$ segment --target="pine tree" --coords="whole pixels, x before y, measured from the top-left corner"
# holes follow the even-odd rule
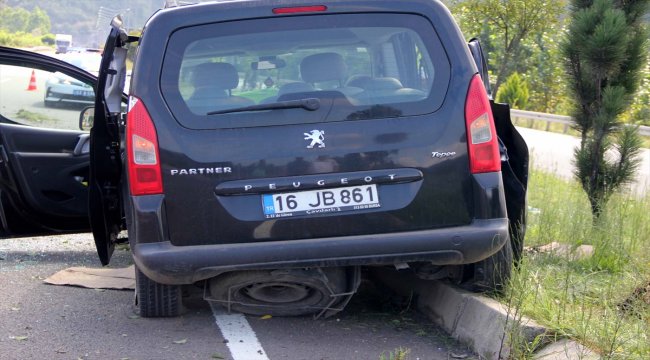
[[[571,22],[562,47],[574,103],[573,115],[575,128],[581,133],[581,145],[575,152],[576,176],[588,196],[595,221],[600,216],[609,196],[623,185],[631,181],[638,166],[641,141],[636,128],[623,126],[621,118],[638,88],[647,52],[647,31],[641,18],[647,12],[649,0],[572,0]]]
[[[528,103],[529,95],[529,90],[526,81],[521,77],[519,73],[515,72],[508,78],[502,87],[498,90],[497,97],[497,102],[508,103],[512,107],[518,109],[525,109]]]

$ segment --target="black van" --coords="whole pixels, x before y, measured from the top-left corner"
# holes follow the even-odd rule
[[[175,316],[181,312],[182,285],[196,284],[206,287],[206,297],[231,309],[254,314],[295,315],[311,313],[330,314],[343,308],[358,286],[361,266],[393,266],[427,279],[446,279],[478,289],[499,290],[510,274],[512,263],[521,256],[524,230],[528,156],[527,147],[510,122],[508,106],[491,103],[485,61],[477,40],[467,44],[446,7],[437,1],[354,0],[309,2],[291,1],[234,1],[196,4],[162,9],[149,19],[140,38],[128,36],[117,18],[105,47],[93,115],[87,109],[79,122],[82,128],[94,118],[89,140],[88,194],[90,203],[90,223],[102,263],[107,265],[122,230],[126,229],[136,265],[137,295],[142,317]],[[127,47],[137,45],[126,112],[124,116]]]

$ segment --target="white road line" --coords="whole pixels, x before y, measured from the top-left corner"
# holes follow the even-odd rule
[[[226,341],[233,360],[269,360],[264,350],[258,340],[255,333],[244,316],[241,314],[229,314],[222,308],[218,305],[214,304],[210,304],[217,325]]]

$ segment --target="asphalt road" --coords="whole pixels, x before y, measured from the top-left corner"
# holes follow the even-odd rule
[[[257,317],[236,315],[230,318],[220,306],[212,308],[201,297],[201,289],[193,289],[185,300],[187,311],[181,317],[169,319],[145,319],[137,316],[133,291],[97,290],[44,284],[43,279],[60,270],[73,266],[100,267],[90,234],[0,240],[0,359],[236,359],[380,359],[382,352],[388,360],[389,352],[401,347],[410,350],[409,359],[475,358],[473,354],[450,338],[405,304],[394,305],[387,290],[374,288],[367,280],[345,311],[332,318],[315,320],[310,317],[264,319]],[[110,267],[123,267],[132,263],[128,250],[117,250]],[[241,320],[249,325],[253,335],[239,332]],[[223,321],[219,327],[214,319]]]
[[[574,169],[573,160],[574,149],[580,145],[580,140],[575,137],[567,135],[536,130],[525,128],[517,128],[524,138],[528,145],[531,156],[532,167],[554,173],[564,178],[568,179],[573,178]],[[642,149],[640,156],[641,160],[636,176],[635,182],[629,186],[636,195],[645,195],[650,187],[650,149]]]

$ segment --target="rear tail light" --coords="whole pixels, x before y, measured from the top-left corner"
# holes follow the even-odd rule
[[[468,146],[470,169],[472,174],[491,172],[496,172],[501,170],[501,162],[498,143],[491,106],[485,89],[482,80],[478,74],[472,78],[467,97],[465,107],[465,113],[468,141]]]
[[[327,6],[321,5],[315,5],[311,6],[289,7],[274,8],[272,11],[275,14],[289,14],[293,13],[312,12],[322,12],[327,10]]]
[[[129,183],[132,196],[156,194],[161,194],[163,191],[156,130],[149,114],[143,102],[138,98],[131,96],[129,103],[129,110],[127,116],[127,124],[126,129]]]

